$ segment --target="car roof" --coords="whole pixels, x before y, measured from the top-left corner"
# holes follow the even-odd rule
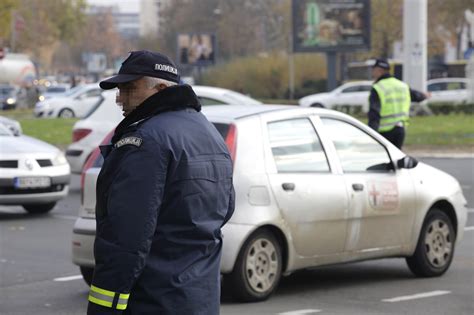
[[[453,82],[467,82],[468,80],[467,78],[457,77],[449,77],[447,78],[441,78],[431,79],[427,81],[428,84],[432,83]]]
[[[372,85],[373,83],[373,81],[367,80],[361,80],[357,81],[349,81],[344,83],[337,87],[343,87],[341,86],[347,87],[347,86],[364,85]]]
[[[231,121],[249,117],[252,116],[285,111],[289,114],[303,114],[307,113],[318,114],[328,114],[338,116],[347,116],[337,111],[321,108],[311,108],[292,105],[269,104],[265,104],[261,106],[230,105],[224,105],[206,106],[202,107],[202,112],[211,120],[215,119],[220,120]]]

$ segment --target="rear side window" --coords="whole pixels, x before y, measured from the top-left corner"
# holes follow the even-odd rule
[[[211,98],[203,97],[198,97],[200,102],[202,106],[219,105],[225,104],[224,102],[216,100]]]
[[[219,123],[213,123],[213,124],[218,131],[224,140],[227,136],[229,131],[230,126],[229,124]]]
[[[294,119],[268,123],[268,130],[270,145],[276,166],[279,173],[300,172],[329,172],[330,170],[327,158],[320,142],[320,140],[312,124],[309,119],[304,118],[300,119]]]

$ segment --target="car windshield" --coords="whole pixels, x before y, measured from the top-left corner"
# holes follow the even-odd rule
[[[0,87],[0,94],[3,95],[9,95],[14,89],[13,87],[9,86],[4,86]]]
[[[83,89],[84,87],[83,85],[79,85],[77,86],[73,88],[72,88],[66,92],[65,91],[64,96],[70,96]]]
[[[63,93],[67,90],[66,87],[56,86],[55,87],[51,87],[47,88],[46,93]]]
[[[4,125],[1,122],[0,124],[0,136],[13,136],[12,132]]]

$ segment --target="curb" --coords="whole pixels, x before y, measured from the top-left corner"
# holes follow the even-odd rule
[[[419,158],[441,158],[462,159],[474,159],[474,153],[466,152],[443,152],[421,151],[407,151],[406,154]]]

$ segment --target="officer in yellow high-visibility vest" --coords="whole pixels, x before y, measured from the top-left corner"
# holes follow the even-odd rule
[[[408,123],[411,102],[420,102],[426,99],[426,95],[422,92],[411,89],[407,84],[391,76],[389,72],[390,66],[387,60],[383,59],[376,59],[372,69],[372,75],[375,80],[370,93],[369,102],[368,123],[370,127],[378,132],[396,146],[401,149],[405,136],[405,128]]]

